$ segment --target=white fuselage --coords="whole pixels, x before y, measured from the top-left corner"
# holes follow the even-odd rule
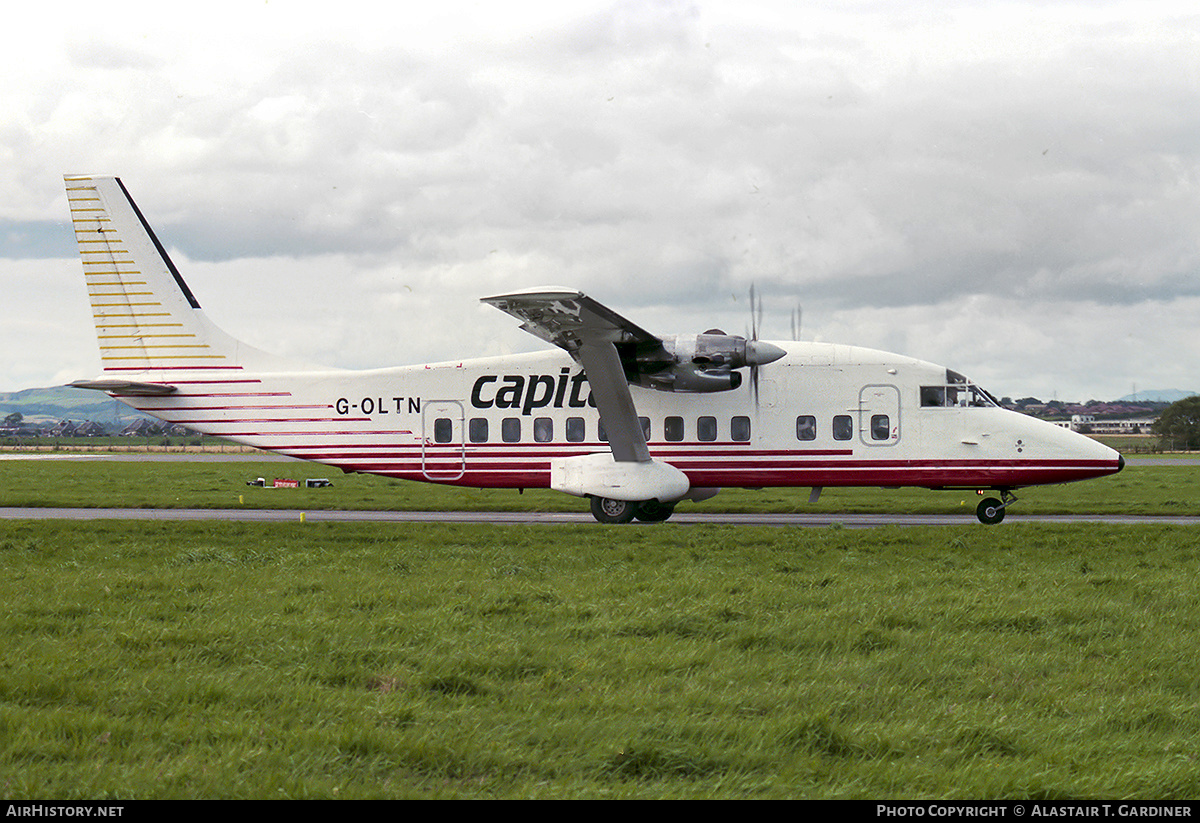
[[[988,403],[970,404],[984,395],[964,383],[949,386],[945,367],[865,348],[818,343],[776,342],[788,355],[759,370],[757,398],[750,380],[737,390],[707,393],[666,392],[630,387],[653,458],[682,470],[693,488],[789,486],[917,486],[933,488],[1005,489],[1083,479],[1118,472],[1120,455],[1089,438]],[[238,367],[178,369],[154,377],[178,386],[176,395],[121,398],[138,409],[199,431],[355,472],[475,487],[549,487],[553,459],[608,451],[582,370],[565,352],[557,351],[366,371],[255,373]],[[938,387],[958,399],[935,398]]]

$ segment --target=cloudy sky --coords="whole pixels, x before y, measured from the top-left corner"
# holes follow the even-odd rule
[[[45,3],[2,36],[0,99],[0,391],[58,384],[97,373],[99,362],[62,186],[64,172],[120,175],[212,319],[231,333],[268,350],[342,367],[376,367],[535,349],[541,344],[478,297],[547,283],[580,288],[654,332],[745,331],[751,283],[764,298],[762,337],[788,339],[793,309],[802,305],[801,338],[878,347],[952,366],[999,395],[1111,399],[1136,389],[1200,389],[1200,18],[1192,3],[1129,2],[580,0],[569,2],[245,2],[192,7],[155,3]]]

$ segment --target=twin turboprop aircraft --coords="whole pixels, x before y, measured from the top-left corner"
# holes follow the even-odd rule
[[[213,326],[119,178],[67,175],[66,188],[99,343],[103,375],[71,385],[103,391],[138,410],[200,432],[355,472],[469,487],[554,489],[591,500],[592,513],[600,522],[659,521],[669,518],[680,501],[707,499],[724,487],[809,487],[814,502],[824,487],[869,486],[994,491],[976,509],[980,522],[999,523],[1017,488],[1086,479],[1120,472],[1124,461],[1116,452],[1082,435],[999,407],[987,393],[954,371],[919,360],[858,347],[817,343],[765,342],[712,330],[699,335],[654,335],[580,292],[551,287],[482,298],[520,320],[522,328],[558,348],[540,353],[361,371],[330,369],[280,358],[242,343]]]

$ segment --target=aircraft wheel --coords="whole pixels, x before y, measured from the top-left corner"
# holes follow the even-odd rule
[[[978,505],[976,513],[978,518],[981,523],[989,525],[1000,523],[1004,519],[1006,510],[1001,501],[995,498],[986,498]]]
[[[635,502],[609,499],[600,497],[591,497],[591,511],[595,519],[602,523],[611,524],[630,523],[637,514],[639,504]]]
[[[662,522],[670,518],[673,513],[675,508],[675,504],[664,504],[657,501],[646,501],[638,504],[635,517],[644,522]]]

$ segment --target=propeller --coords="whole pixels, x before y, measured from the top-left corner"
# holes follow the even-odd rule
[[[762,301],[757,295],[753,282],[750,288],[751,334],[746,344],[746,361],[750,371],[750,381],[756,409],[759,405],[759,370],[760,366],[778,359],[785,353],[773,344],[759,342],[758,338],[762,315]]]

